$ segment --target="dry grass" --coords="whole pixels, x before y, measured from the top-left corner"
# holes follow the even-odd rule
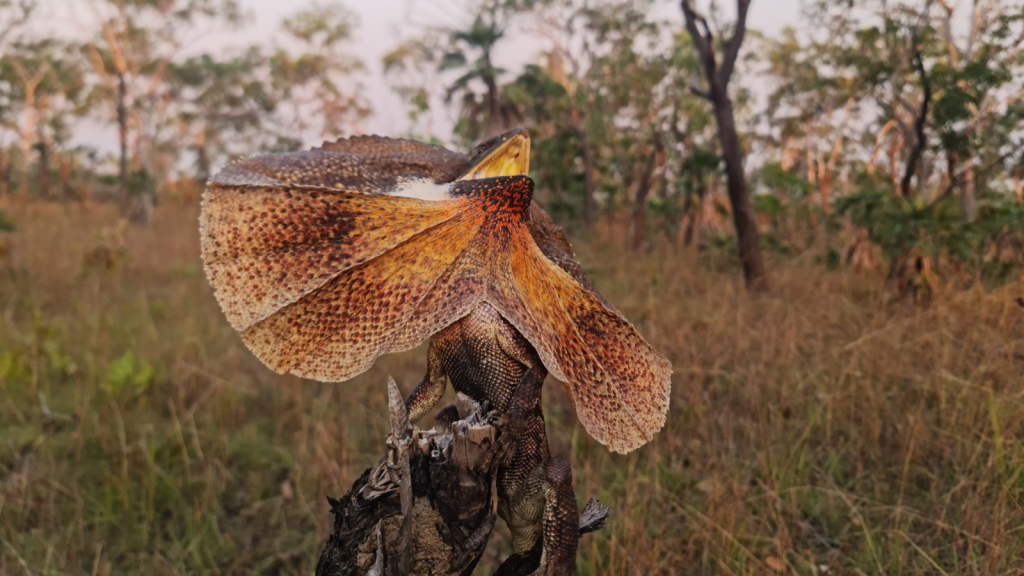
[[[578,245],[579,256],[598,285],[675,364],[674,393],[668,426],[649,446],[627,456],[611,455],[585,435],[557,382],[548,381],[546,408],[554,452],[572,462],[581,501],[594,494],[612,507],[611,528],[583,540],[581,574],[1020,574],[1024,552],[1024,312],[1013,301],[1021,286],[991,287],[939,295],[926,309],[881,306],[882,278],[845,271],[828,272],[804,259],[774,263],[774,291],[757,297],[744,292],[737,272],[701,256],[658,248],[639,258],[596,238]],[[352,382],[330,386],[272,374],[246,351],[217,308],[199,266],[195,208],[167,206],[158,209],[152,229],[128,228],[121,254],[116,222],[108,207],[36,206],[10,215],[19,227],[0,275],[0,574],[310,574],[331,522],[324,497],[339,494],[379,455],[386,422],[384,378],[391,373],[408,392],[422,376],[424,349],[386,358]],[[478,573],[486,574],[508,547],[500,532]]]

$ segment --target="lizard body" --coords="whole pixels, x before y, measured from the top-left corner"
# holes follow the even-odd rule
[[[227,317],[252,351],[272,369],[318,380],[341,381],[365,371],[380,354],[410,349],[430,337],[427,375],[407,401],[412,420],[422,417],[443,394],[446,377],[456,390],[503,411],[510,450],[499,471],[499,511],[511,528],[517,554],[543,543],[541,570],[553,574],[571,573],[575,559],[577,513],[568,463],[550,457],[540,404],[541,385],[548,372],[564,383],[581,422],[591,435],[614,451],[627,452],[648,441],[665,422],[671,367],[595,289],[576,262],[563,232],[532,200],[533,182],[528,176],[529,138],[521,129],[485,142],[469,156],[416,142],[372,136],[340,140],[311,151],[251,158],[231,165],[212,179],[204,196],[200,223],[204,268]]]
[[[431,337],[428,352],[428,366],[426,375],[407,400],[410,421],[415,421],[427,413],[441,397],[450,379],[454,390],[480,402],[486,401],[504,415],[500,427],[508,437],[503,439],[508,451],[497,475],[498,513],[509,525],[515,554],[528,552],[542,539],[541,573],[570,574],[574,572],[579,517],[573,490],[571,469],[565,460],[551,458],[540,401],[542,384],[547,374],[535,350],[521,334],[488,304],[481,304],[464,317]]]
[[[649,441],[663,425],[668,407],[670,366],[594,288],[573,258],[563,233],[532,200],[533,182],[524,172],[524,143],[510,159],[505,149],[528,139],[523,131],[515,131],[503,141],[468,156],[416,142],[367,137],[339,141],[312,151],[255,157],[230,165],[212,179],[204,196],[200,223],[204,268],[227,317],[249,348],[272,369],[322,381],[343,381],[367,370],[379,355],[410,349],[486,301],[528,340],[551,375],[563,382],[586,432],[613,451],[626,453]]]

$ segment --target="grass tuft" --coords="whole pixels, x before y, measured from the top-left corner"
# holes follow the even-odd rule
[[[553,453],[572,462],[580,503],[595,495],[613,509],[609,528],[582,541],[580,574],[1017,574],[1024,554],[1024,388],[1024,310],[1016,302],[1021,286],[984,287],[938,295],[928,307],[882,306],[882,277],[817,266],[807,258],[773,262],[773,291],[760,296],[745,292],[737,269],[661,246],[638,258],[598,234],[575,247],[598,287],[674,365],[672,406],[666,427],[649,445],[629,455],[612,455],[585,435],[561,386],[549,379],[544,400]],[[11,215],[18,223],[0,271],[0,574],[310,574],[331,524],[325,497],[339,495],[380,455],[387,424],[385,381],[390,373],[407,394],[423,375],[425,348],[383,358],[369,372],[344,384],[324,384],[273,374],[252,357],[223,317],[200,270],[196,209],[165,204],[156,212],[152,228],[120,227],[110,207],[34,205]],[[488,574],[510,548],[506,534],[499,528],[477,573]]]

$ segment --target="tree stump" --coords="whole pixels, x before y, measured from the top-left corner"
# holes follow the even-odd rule
[[[379,463],[364,473],[340,500],[330,499],[335,525],[316,567],[316,576],[469,575],[483,553],[497,517],[497,471],[503,452],[496,414],[463,396],[458,404],[441,410],[436,427],[425,431],[409,425],[404,402],[393,380],[388,381],[391,426],[390,447]],[[506,576],[530,575],[540,567],[541,542],[531,552],[511,556],[499,568],[497,575]],[[592,498],[580,517],[581,534],[603,527],[609,510]]]

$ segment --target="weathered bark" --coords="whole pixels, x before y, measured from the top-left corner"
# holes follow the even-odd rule
[[[458,407],[460,420],[439,430],[421,431],[410,426],[403,398],[390,377],[388,386],[391,433],[395,449],[373,468],[366,471],[341,500],[329,500],[335,517],[335,527],[317,565],[316,574],[322,576],[361,574],[380,576],[395,574],[451,575],[471,573],[482,553],[496,518],[497,502],[496,475],[500,459],[496,442],[497,432],[493,421],[480,413],[480,407],[462,403]]]
[[[17,3],[16,9],[20,11],[17,17],[11,18],[0,30],[0,42],[1,44],[10,33],[27,23],[31,15],[36,8],[36,4],[27,0],[23,0]]]
[[[20,196],[22,201],[27,200],[29,191],[29,160],[32,143],[32,137],[35,124],[38,120],[36,106],[36,90],[50,69],[48,64],[42,65],[30,76],[24,68],[16,60],[12,62],[12,66],[22,83],[24,92],[24,107],[22,123],[20,132],[22,148],[22,176]]]
[[[693,192],[685,198],[682,214],[680,222],[680,227],[682,231],[682,246],[685,248],[691,245],[693,237],[693,231],[695,227],[696,215],[693,211]]]
[[[201,128],[197,136],[195,145],[196,155],[196,160],[197,180],[204,185],[210,179],[210,163],[209,156],[206,145],[206,132],[205,128]]]
[[[127,135],[128,131],[127,120],[126,94],[127,90],[124,73],[118,73],[118,82],[117,120],[118,124],[120,152],[119,165],[119,182],[118,199],[120,212],[123,217],[129,210],[128,183],[127,150]]]
[[[590,229],[594,224],[596,208],[594,193],[594,153],[592,144],[586,128],[581,128],[578,132],[580,143],[583,153],[584,175],[584,223]]]
[[[76,194],[72,185],[72,176],[74,172],[74,155],[70,153],[65,155],[57,154],[56,158],[58,163],[58,175],[61,191],[62,199],[65,200],[79,199]]]
[[[731,100],[726,96],[715,107],[727,176],[727,189],[730,200],[743,269],[748,286],[757,289],[764,289],[766,285],[766,274],[759,245],[759,238],[754,214],[743,169],[743,155],[736,130]]]
[[[819,156],[817,163],[819,172],[818,179],[819,194],[823,210],[828,215],[832,215],[831,198],[831,189],[837,164],[842,148],[844,131],[850,119],[854,101],[851,97],[847,102],[844,111],[844,119],[840,125],[827,163]]]
[[[0,199],[4,199],[9,195],[10,173],[9,155],[7,151],[0,149]]]
[[[329,499],[335,519],[334,527],[316,566],[316,576],[461,575],[471,574],[485,549],[496,518],[497,502],[497,470],[503,454],[495,415],[481,414],[480,405],[461,401],[458,407],[460,420],[424,432],[409,426],[402,398],[392,380],[388,384],[393,439],[397,448],[376,466],[365,471],[341,500]],[[541,559],[541,541],[529,553],[512,556],[501,565],[497,573],[503,576],[524,576],[538,569]],[[601,528],[609,511],[593,499],[580,517],[580,534]]]
[[[923,59],[917,40],[917,33],[915,29],[913,41],[913,62],[918,73],[923,92],[921,104],[914,121],[914,142],[900,186],[901,196],[908,197],[911,191],[910,185],[914,175],[918,170],[918,165],[921,160],[923,151],[927,144],[927,139],[924,129],[927,118],[931,97],[931,86],[926,72],[924,68]],[[918,188],[923,185],[923,173],[918,178]]]
[[[316,576],[408,574],[441,575],[468,574],[472,572],[484,550],[494,522],[491,486],[497,468],[462,468],[444,459],[416,453],[407,461],[412,480],[412,501],[409,515],[402,515],[401,494],[397,491],[379,498],[364,499],[360,493],[367,485],[371,470],[367,470],[353,485],[351,490],[339,500],[329,499],[335,519],[334,527],[316,567]]]
[[[692,86],[693,93],[710,101],[714,108],[722,154],[726,167],[729,195],[742,265],[747,286],[757,290],[767,289],[767,278],[759,243],[757,228],[743,167],[744,156],[736,128],[732,103],[728,93],[728,86],[745,32],[745,22],[749,6],[749,0],[737,0],[737,19],[733,35],[723,43],[724,52],[720,66],[716,59],[713,37],[705,19],[695,11],[691,0],[682,0],[681,4],[689,34],[699,55],[709,88],[706,92]]]
[[[976,215],[975,188],[975,180],[974,159],[972,154],[965,163],[964,170],[964,182],[961,191],[961,208],[963,223],[969,224],[974,222]]]
[[[651,154],[641,175],[635,198],[633,219],[634,233],[632,245],[633,251],[637,251],[642,247],[646,225],[646,207],[647,199],[651,186],[655,160],[655,154]]]
[[[41,126],[40,124],[38,131],[39,171],[39,193],[40,199],[47,200],[50,194],[50,150]]]
[[[497,84],[493,66],[489,54],[485,52],[483,56],[485,70],[482,77],[487,89],[487,103],[488,113],[483,138],[488,139],[505,132],[508,128],[503,120],[501,113],[499,99],[499,89]]]

